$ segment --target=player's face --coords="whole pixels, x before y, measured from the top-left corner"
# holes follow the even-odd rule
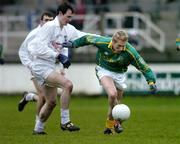
[[[74,15],[70,9],[69,8],[65,14],[63,14],[60,12],[59,16],[60,14],[60,20],[61,26],[67,25],[71,20]]]
[[[112,43],[112,48],[114,53],[119,53],[123,50],[124,50],[126,43],[126,41],[120,40],[115,41],[117,40],[113,40]]]
[[[41,26],[45,24],[47,22],[53,20],[53,17],[50,17],[46,15],[45,16],[44,14],[43,19],[41,22]]]

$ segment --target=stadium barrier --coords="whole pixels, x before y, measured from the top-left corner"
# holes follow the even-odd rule
[[[165,49],[165,35],[163,31],[157,26],[153,23],[148,15],[140,13],[134,12],[122,12],[120,13],[106,13],[100,16],[91,14],[83,15],[76,15],[73,20],[75,25],[75,21],[83,20],[83,26],[81,30],[86,32],[91,33],[106,35],[112,36],[114,32],[118,31],[120,29],[124,29],[128,32],[130,37],[129,39],[130,43],[134,45],[139,51],[143,48],[151,48],[153,47],[162,53]],[[32,15],[29,21],[29,15],[23,15],[19,16],[0,16],[0,42],[3,46],[4,50],[4,54],[9,62],[18,61],[18,51],[21,44],[27,34],[30,30],[38,25],[39,21],[37,15]],[[78,52],[82,54],[91,52],[93,55],[95,50],[91,51],[87,49],[79,49]]]
[[[29,71],[28,70],[28,69],[21,65],[13,64],[9,64],[11,65],[6,65],[0,66],[0,93],[18,93],[22,92],[26,90],[30,91],[34,91],[34,88],[32,83],[30,80],[31,76]],[[103,90],[101,86],[100,86],[95,74],[95,70],[94,69],[96,65],[94,64],[73,64],[67,71],[67,77],[73,82],[74,86],[73,93],[83,93],[91,95],[92,94],[99,94],[103,93]],[[157,85],[159,92],[159,93],[180,95],[180,65],[178,64],[151,64],[153,65],[149,65],[156,74],[157,78]],[[126,90],[127,93],[131,93],[131,95],[136,94],[147,93],[148,91],[148,86],[143,75],[139,72],[132,66],[130,66],[128,70],[126,83],[128,87]]]

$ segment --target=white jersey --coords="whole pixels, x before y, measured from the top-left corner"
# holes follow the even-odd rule
[[[63,42],[71,40],[72,41],[87,34],[78,30],[73,26],[69,24],[68,24],[62,28],[61,29],[58,18],[57,16],[54,20],[49,22],[45,24],[44,25],[38,33],[35,40],[34,38],[33,41],[28,45],[28,49],[31,53],[31,55],[34,55],[38,61],[42,60],[44,61],[51,62],[55,63],[56,57],[59,53],[59,51],[52,46],[52,42],[56,42],[62,44]],[[63,51],[65,52],[67,50],[62,50],[63,53]],[[65,55],[67,55],[66,53]]]
[[[40,25],[34,29],[27,35],[25,39],[21,45],[19,49],[19,57],[21,61],[22,64],[29,68],[31,68],[32,63],[33,59],[33,57],[28,50],[28,43],[33,40],[36,36],[36,35],[41,27]]]
[[[28,50],[35,58],[32,63],[31,71],[36,78],[38,82],[40,85],[44,84],[45,81],[49,74],[55,70],[56,70],[56,56],[60,53],[64,55],[67,55],[68,48],[64,48],[60,51],[51,44],[54,42],[61,44],[66,41],[72,41],[83,36],[87,34],[88,33],[81,32],[78,30],[73,26],[69,24],[66,25],[61,28],[59,22],[59,17],[57,16],[54,20],[46,23],[43,26],[38,32],[36,36],[32,41],[28,43]]]

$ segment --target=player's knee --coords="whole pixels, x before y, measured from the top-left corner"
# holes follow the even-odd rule
[[[42,105],[45,103],[45,98],[40,96],[39,95],[38,100],[39,104]]]
[[[56,105],[56,100],[52,100],[48,102],[48,107],[49,109],[53,109]]]
[[[65,84],[65,86],[64,87],[70,91],[72,91],[73,87],[73,86],[72,82],[68,80]]]
[[[109,98],[113,100],[117,98],[117,91],[113,91],[109,92]]]

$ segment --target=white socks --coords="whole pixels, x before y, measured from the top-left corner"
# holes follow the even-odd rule
[[[70,121],[69,110],[70,109],[61,109],[61,124],[65,124]],[[39,132],[43,132],[44,130],[44,123],[42,122],[41,121],[37,115],[36,116],[36,121],[35,119],[36,125],[35,123],[34,131]]]
[[[27,94],[25,99],[27,100],[25,101],[33,101],[34,100],[34,96],[37,95],[33,93],[29,93]]]
[[[36,114],[35,122],[37,122],[39,118],[38,114],[37,116]]]
[[[70,121],[69,110],[70,109],[61,109],[61,124],[65,124]]]
[[[39,120],[41,119],[37,118],[36,117],[36,122],[35,126],[34,131],[39,132],[43,132],[44,130],[44,123]]]

